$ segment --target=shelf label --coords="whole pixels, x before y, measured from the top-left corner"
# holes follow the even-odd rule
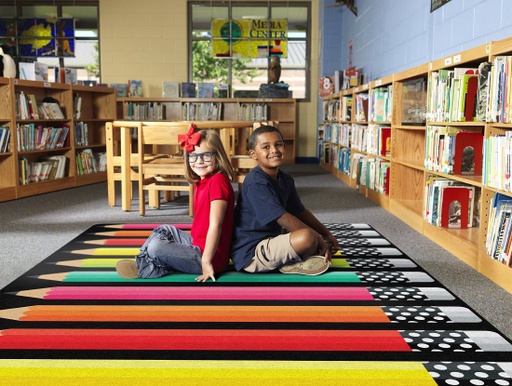
[[[445,59],[444,64],[446,65],[450,65],[452,62],[452,58],[450,57],[446,58]]]
[[[17,85],[18,85],[18,79],[14,79],[14,84]]]
[[[50,82],[45,82],[44,85],[44,87],[52,87]]]
[[[454,56],[453,60],[454,64],[457,63],[459,63],[461,60],[461,56],[460,54],[455,56]]]

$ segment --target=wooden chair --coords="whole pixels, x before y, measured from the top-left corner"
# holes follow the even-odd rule
[[[133,196],[132,183],[139,180],[138,168],[139,158],[137,145],[133,150],[132,137],[132,132],[138,132],[142,122],[136,121],[115,121],[106,123],[107,174],[108,202],[110,206],[116,206],[116,183],[121,182],[121,201],[122,209],[127,211],[131,210],[131,203]],[[154,159],[168,157],[168,154],[147,154],[146,157],[150,157]],[[153,202],[153,196],[150,201]]]
[[[235,173],[235,177],[234,182],[238,183],[239,192],[244,179],[248,174],[258,163],[248,155],[249,149],[249,138],[253,131],[255,129],[261,126],[266,125],[278,127],[278,122],[274,121],[263,121],[259,122],[254,122],[252,127],[248,127],[246,131],[239,131],[237,136],[234,129],[222,129],[228,132],[220,135],[223,139],[228,137],[231,145],[229,152],[230,157]]]
[[[146,204],[145,195],[146,191],[156,193],[156,201],[153,206],[160,208],[160,191],[167,192],[189,192],[189,215],[193,217],[193,185],[189,184],[185,177],[185,165],[183,156],[172,155],[167,158],[161,158],[155,159],[147,156],[143,150],[148,147],[159,148],[165,147],[173,149],[179,149],[180,143],[178,136],[181,134],[187,134],[191,123],[183,122],[169,122],[153,123],[144,123],[139,126],[138,144],[139,154],[143,154],[139,159],[139,185],[140,215],[144,217]]]

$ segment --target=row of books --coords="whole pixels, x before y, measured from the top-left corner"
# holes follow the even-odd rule
[[[110,83],[110,87],[116,89],[116,96],[120,98],[123,97],[143,97],[142,80],[130,80],[126,83]]]
[[[162,103],[156,102],[146,102],[142,103],[136,102],[124,102],[123,105],[123,115],[125,120],[133,120],[137,121],[150,120],[161,120],[165,119],[166,115],[166,105]]]
[[[0,128],[0,153],[10,152],[10,137],[11,135],[10,130],[7,126],[3,126],[1,127]]]
[[[369,121],[369,94],[367,93],[359,93],[355,95],[355,121],[358,122],[365,122]]]
[[[471,132],[448,126],[432,126],[428,125],[426,129],[425,155],[424,166],[428,170],[450,174],[481,175],[482,171],[483,141],[483,134],[480,132]]]
[[[425,190],[423,216],[426,222],[435,226],[447,228],[458,228],[479,227],[479,200],[480,190],[472,186],[460,183],[456,181],[433,175],[429,175],[426,183]]]
[[[512,191],[512,131],[507,131],[502,135],[496,135],[488,137],[484,141],[484,155],[482,175],[482,181],[484,185],[494,188],[506,191]]]
[[[333,101],[329,100],[326,100],[322,101],[322,117],[323,121],[336,121],[340,119],[340,101],[337,99]]]
[[[351,146],[350,145],[351,125],[349,124],[334,122],[325,122],[322,126],[323,136],[324,137],[320,139],[347,147]]]
[[[84,122],[76,122],[75,125],[75,140],[76,146],[89,146],[88,129],[88,124]]]
[[[351,131],[350,146],[357,150],[375,155],[384,156],[389,156],[391,148],[391,128],[389,125],[377,124],[362,125],[354,124],[351,127]]]
[[[364,83],[364,75],[361,74],[361,70],[353,68],[343,70],[335,70],[333,76],[323,76],[320,78],[319,91],[319,96],[324,97],[334,93],[337,93],[342,90],[346,90],[351,88],[356,87]]]
[[[268,105],[265,103],[240,103],[238,107],[238,119],[242,121],[266,121],[268,118]]]
[[[480,102],[478,106],[479,110],[479,120],[488,122],[507,123],[512,123],[512,114],[510,110],[512,95],[510,89],[512,86],[512,56],[496,56],[492,62],[485,62],[480,65],[480,70],[479,74],[480,78],[479,88]]]
[[[486,239],[486,250],[488,255],[504,264],[508,266],[512,266],[512,198],[496,192],[490,203],[488,215],[488,219]]]
[[[182,106],[182,114],[183,120],[193,121],[197,120],[202,121],[216,121],[221,120],[222,103],[216,103],[212,102],[206,103],[185,102]]]
[[[374,157],[359,153],[352,154],[350,148],[341,148],[334,144],[326,142],[323,144],[321,158],[323,163],[332,166],[355,181],[358,185],[365,186],[369,189],[374,190],[382,194],[389,195],[390,171],[390,161],[379,157]]]
[[[22,91],[16,93],[16,109],[17,119],[23,120],[52,119],[65,119],[64,115],[58,103],[54,102],[37,102],[34,94],[29,94],[27,95]]]
[[[105,152],[94,152],[90,149],[83,149],[85,150],[78,151],[76,157],[77,175],[84,175],[93,174],[98,172],[102,172],[106,171],[107,167],[107,156]]]
[[[479,88],[479,84],[478,68],[454,68],[453,70],[443,69],[433,72],[429,78],[427,106],[427,120],[439,122],[455,121],[472,121],[476,120],[476,108],[477,92]]]
[[[392,85],[387,86],[379,87],[372,89],[370,94],[369,109],[369,120],[372,122],[390,122],[392,114]]]
[[[18,151],[28,151],[48,149],[54,149],[61,148],[67,145],[70,126],[65,125],[61,127],[45,127],[41,125],[36,125],[31,123],[29,124],[17,124],[16,131],[17,147]]]
[[[512,102],[512,95],[511,91],[512,83],[512,56],[496,56],[492,62],[481,62],[478,67],[468,68],[455,68],[451,70],[441,70],[432,73],[429,79],[427,107],[427,120],[432,121],[473,121],[507,123],[512,123],[512,115],[510,107]]]
[[[370,189],[386,195],[389,194],[390,168],[390,161],[376,157],[370,157],[367,155],[359,153],[354,153],[350,165],[350,176],[360,186],[364,186]]]
[[[31,183],[61,178],[65,177],[65,173],[67,158],[63,155],[54,155],[50,156],[42,157],[39,161],[33,162],[24,157],[19,157],[19,180],[21,185],[26,185]]]

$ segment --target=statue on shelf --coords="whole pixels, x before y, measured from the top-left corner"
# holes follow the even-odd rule
[[[0,76],[11,78],[16,78],[16,72],[17,68],[16,64],[14,60],[8,53],[9,46],[3,45],[0,48]]]
[[[269,83],[270,83],[274,84],[279,82],[279,80],[281,73],[281,69],[280,60],[279,56],[275,55],[271,57],[271,61],[269,75]]]

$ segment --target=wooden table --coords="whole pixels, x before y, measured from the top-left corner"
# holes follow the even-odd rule
[[[132,167],[133,149],[138,147],[132,143],[133,139],[131,133],[132,129],[138,128],[140,124],[149,125],[160,125],[165,124],[165,121],[154,121],[150,122],[132,121],[114,121],[111,126],[107,130],[107,161],[108,201],[111,206],[115,206],[115,181],[121,181],[121,205],[123,210],[127,211],[131,211],[132,189]],[[242,129],[253,128],[254,121],[189,121],[198,129],[214,129],[219,130],[222,142],[228,155],[241,154],[245,154],[246,150],[242,148],[246,142],[246,134]],[[238,131],[238,148],[234,149],[235,143],[234,138],[232,134],[233,130],[222,130],[224,129],[234,129]],[[114,172],[114,168],[120,166],[121,169],[120,176]],[[114,151],[118,145],[118,152]],[[120,138],[117,144],[117,138]]]

